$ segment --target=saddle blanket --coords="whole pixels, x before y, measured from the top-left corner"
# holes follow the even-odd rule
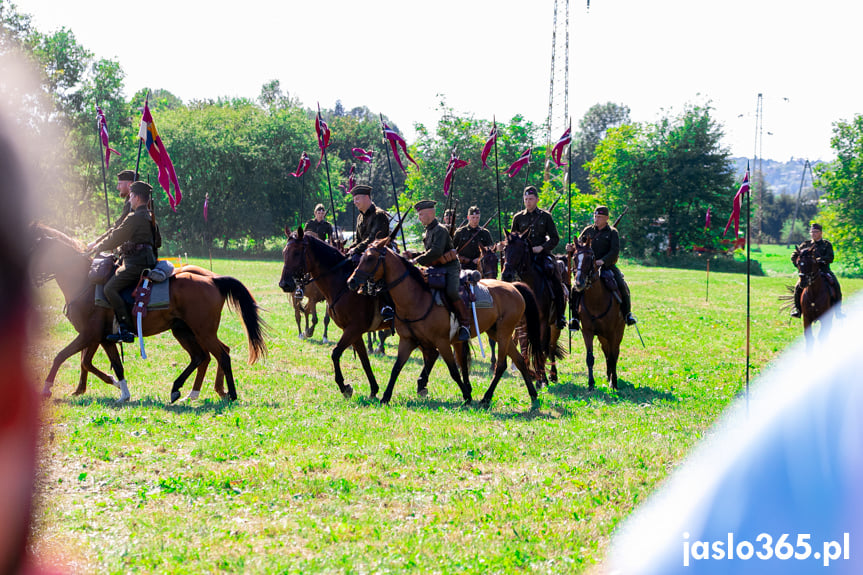
[[[150,301],[147,310],[158,310],[170,308],[170,303],[169,280],[164,282],[152,283],[152,288]],[[107,308],[112,308],[110,304],[104,296],[104,286],[100,285],[96,285],[95,296],[95,303],[98,307]],[[133,306],[134,302],[132,296],[134,287],[130,287],[122,290],[121,295],[128,306]]]
[[[474,284],[474,290],[476,307],[477,309],[493,307],[493,301],[490,292],[486,286],[480,283],[478,284]],[[437,306],[444,306],[444,293],[439,290],[434,290],[434,300]],[[470,309],[470,302],[462,295],[462,297],[465,301],[466,305]],[[463,293],[466,289],[464,286],[460,286],[460,294],[465,294]]]

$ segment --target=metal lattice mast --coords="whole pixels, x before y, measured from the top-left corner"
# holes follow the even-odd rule
[[[569,122],[568,109],[569,57],[569,21],[570,17],[569,0],[565,0],[565,19],[562,23],[558,19],[558,0],[554,1],[554,9],[551,58],[548,116],[546,126],[546,140],[547,154],[550,154],[554,140],[565,130]],[[559,49],[563,50],[563,69],[561,69],[561,63],[557,57]],[[547,158],[545,171],[547,180],[549,158]],[[559,30],[562,24],[564,30]],[[563,86],[560,85],[562,79]]]

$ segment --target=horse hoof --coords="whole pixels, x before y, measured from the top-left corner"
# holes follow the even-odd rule
[[[300,333],[298,336],[300,340],[304,340],[305,338],[304,334]]]
[[[73,391],[72,396],[76,396],[75,397],[83,395],[85,392],[85,390],[75,389],[77,390]]]
[[[491,400],[489,399],[490,400],[483,399],[478,405],[480,409],[487,410],[489,410],[491,406]]]
[[[322,340],[323,345],[324,344],[328,344],[330,343],[328,339],[329,338],[324,337]]]
[[[428,392],[427,388],[423,387],[418,389],[417,392],[418,397],[423,398],[424,398],[428,396]]]
[[[43,399],[50,399],[52,395],[52,392],[49,390],[44,390],[42,394]]]
[[[472,399],[470,398],[468,398],[464,400],[460,407],[463,408],[470,407],[472,404]],[[482,402],[479,404],[482,405]]]
[[[543,381],[541,380],[537,380],[535,383],[535,388],[538,390],[542,389],[543,385]]]
[[[353,390],[352,386],[348,385],[349,386],[345,386],[343,393],[343,397],[346,399],[351,399],[353,394]]]
[[[236,401],[238,397],[236,393],[229,393],[229,398],[232,402]]]
[[[175,403],[179,398],[180,400],[181,393],[178,391],[172,391],[170,397],[170,402],[171,404]]]
[[[541,402],[537,397],[533,397],[531,401],[531,406],[530,411],[534,411],[539,410],[541,403]]]

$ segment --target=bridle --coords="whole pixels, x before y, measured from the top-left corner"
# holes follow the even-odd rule
[[[813,284],[819,276],[821,272],[817,259],[812,251],[808,250],[804,250],[800,254],[797,265],[800,282],[801,287],[807,287]],[[803,267],[804,262],[810,269],[804,272]]]
[[[585,287],[581,290],[576,291],[587,291],[592,285],[598,276],[598,270],[595,264],[595,257],[592,249],[588,246],[579,245],[574,256],[576,263],[574,266],[576,280],[579,275],[585,273],[583,269],[584,265],[583,259],[587,251],[590,252],[590,263],[591,271],[586,273],[586,280]],[[574,280],[574,285],[578,282]]]
[[[501,274],[504,278],[507,274],[507,269],[514,276],[522,277],[530,269],[531,259],[530,247],[528,243],[523,237],[513,233],[510,237],[510,241],[507,242],[507,248],[513,244],[511,238],[517,238],[517,241],[523,241],[526,248],[520,249],[518,265],[513,264],[512,254],[505,251],[504,264]]]

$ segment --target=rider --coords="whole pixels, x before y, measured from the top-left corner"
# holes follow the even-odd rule
[[[458,336],[459,341],[466,341],[470,340],[469,317],[467,307],[459,295],[459,283],[460,267],[451,237],[446,229],[438,221],[435,216],[435,208],[436,202],[432,200],[422,200],[414,205],[419,220],[424,226],[423,243],[426,251],[418,255],[413,259],[413,263],[420,265],[439,267],[446,270],[446,295],[457,314],[460,326]]]
[[[534,255],[534,260],[537,266],[542,269],[551,286],[556,313],[556,324],[559,330],[566,327],[564,294],[560,273],[551,252],[559,244],[559,236],[553,218],[549,212],[537,207],[538,191],[534,186],[528,186],[524,189],[523,198],[525,209],[517,213],[513,216],[511,228],[513,233],[522,233],[529,230],[525,237]]]
[[[629,288],[621,272],[616,265],[619,256],[620,246],[619,232],[616,228],[608,224],[609,216],[609,209],[605,206],[598,206],[594,212],[594,224],[586,227],[578,238],[581,243],[589,239],[596,259],[595,264],[603,271],[611,271],[618,286],[621,298],[621,310],[627,325],[633,325],[638,322],[631,312],[631,298]],[[574,311],[569,329],[578,330],[580,326],[577,312],[581,295],[573,289],[570,305]]]
[[[311,232],[317,236],[321,241],[332,241],[333,237],[333,226],[325,220],[326,210],[321,202],[314,207],[314,218],[309,220],[306,224],[305,229],[306,232]]]
[[[145,182],[137,181],[130,186],[129,200],[132,211],[117,228],[111,231],[108,236],[94,247],[90,252],[98,253],[120,247],[122,262],[116,273],[104,286],[104,295],[114,309],[119,325],[118,333],[108,335],[105,340],[116,343],[120,341],[130,343],[134,340],[135,335],[131,329],[132,323],[125,303],[120,293],[124,288],[136,286],[142,272],[156,264],[156,258],[154,244],[156,234],[152,216],[147,207],[153,188]]]
[[[837,315],[841,315],[841,303],[842,297],[840,285],[834,274],[829,268],[834,259],[833,249],[831,243],[823,238],[822,224],[812,223],[810,229],[810,239],[797,246],[791,257],[791,261],[796,267],[802,250],[808,248],[812,248],[816,256],[821,272],[828,277],[827,281],[834,287],[836,296],[834,303]],[[793,300],[794,306],[790,316],[797,318],[801,317],[801,301],[802,287],[799,278],[795,287]]]
[[[480,255],[480,246],[490,247],[494,245],[490,232],[479,224],[480,216],[480,209],[476,206],[471,206],[468,211],[468,223],[456,230],[453,239],[454,248],[457,250],[459,262],[461,265],[462,269],[476,270],[479,262]]]
[[[347,248],[347,254],[356,264],[367,247],[375,240],[390,234],[389,219],[386,211],[376,206],[371,199],[371,186],[361,184],[354,186],[351,190],[354,204],[359,211],[353,243]],[[391,321],[395,315],[391,299],[388,293],[384,291],[380,294],[384,303],[380,312],[384,321]]]
[[[126,217],[131,211],[130,200],[129,200],[131,184],[135,181],[135,172],[131,170],[123,170],[117,174],[117,183],[116,187],[118,191],[119,196],[124,199],[124,205],[120,217],[114,223],[112,227],[95,240],[88,245],[88,249],[92,249],[96,244],[104,239],[109,233],[115,229],[124,221]]]

